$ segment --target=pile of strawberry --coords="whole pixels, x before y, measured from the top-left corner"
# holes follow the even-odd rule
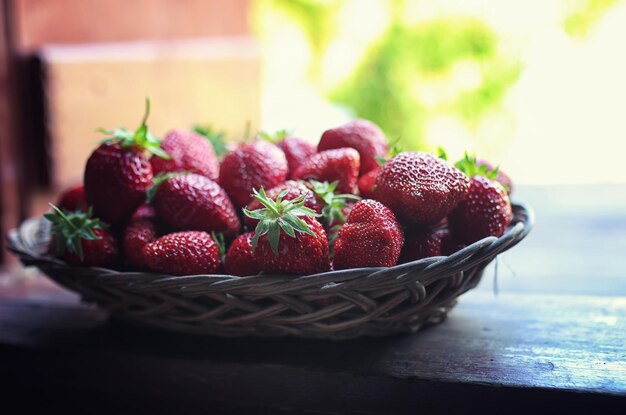
[[[143,121],[136,131],[125,129],[103,130],[109,137],[90,155],[85,168],[83,184],[64,193],[53,212],[44,215],[51,223],[51,253],[72,264],[130,270],[146,270],[173,275],[228,273],[232,275],[249,276],[260,274],[310,274],[348,268],[390,266],[432,256],[448,255],[482,238],[502,235],[511,222],[510,180],[504,173],[487,162],[468,156],[453,165],[444,157],[418,152],[390,152],[382,130],[369,121],[357,120],[324,132],[317,146],[283,133],[272,140],[257,140],[245,143],[227,153],[220,162],[210,141],[200,134],[174,129],[160,141],[149,132],[146,122],[149,111],[149,100]]]

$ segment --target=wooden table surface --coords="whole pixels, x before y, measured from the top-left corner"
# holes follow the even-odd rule
[[[271,413],[466,413],[476,410],[509,411],[513,408],[543,412],[547,410],[604,413],[626,413],[626,264],[626,186],[607,185],[551,189],[522,187],[519,199],[534,205],[537,215],[536,227],[522,244],[500,257],[497,281],[499,294],[494,294],[494,269],[488,270],[480,287],[464,295],[445,322],[412,335],[335,342],[288,339],[224,339],[181,335],[116,324],[98,309],[80,304],[77,297],[24,270],[0,277],[0,359],[2,400],[17,400],[23,408],[79,410],[91,413],[144,412]],[[591,198],[585,201],[575,196],[583,194]]]

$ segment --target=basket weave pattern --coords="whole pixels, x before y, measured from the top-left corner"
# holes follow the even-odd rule
[[[527,235],[532,226],[532,211],[523,205],[513,204],[514,221],[501,238],[488,237],[446,257],[434,257],[386,268],[364,268],[336,271],[299,277],[263,275],[248,277],[221,275],[200,275],[176,277],[143,272],[125,272],[93,267],[76,267],[44,254],[49,240],[48,222],[41,218],[28,220],[8,235],[9,248],[20,257],[23,264],[36,266],[55,281],[81,295],[84,301],[96,303],[116,317],[131,322],[180,332],[226,336],[277,336],[288,335],[300,337],[344,339],[367,335],[376,336],[419,330],[422,326],[441,322],[456,302],[456,298],[479,283],[485,267],[500,253],[513,247]]]

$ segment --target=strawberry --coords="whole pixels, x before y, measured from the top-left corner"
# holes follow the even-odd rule
[[[157,218],[155,210],[153,206],[147,203],[144,203],[137,208],[133,214],[130,219],[131,221],[136,220],[143,219],[147,219],[156,220]]]
[[[506,191],[499,182],[480,175],[471,178],[469,190],[465,198],[448,216],[449,229],[456,239],[463,243],[469,244],[489,236],[501,237],[510,223],[512,214],[510,201]]]
[[[288,191],[282,197],[283,200],[293,200],[300,196],[304,196],[304,205],[318,213],[322,213],[323,202],[317,198],[315,193],[311,189],[306,182],[299,180],[288,180],[266,191],[266,195],[273,200],[284,191]],[[253,198],[246,208],[250,211],[256,210],[263,207],[261,203],[256,199]],[[244,215],[244,223],[251,229],[255,227],[258,222],[259,221]]]
[[[84,184],[86,197],[97,216],[112,224],[123,223],[145,199],[145,193],[152,183],[153,175],[152,168],[145,154],[150,153],[160,157],[167,158],[167,154],[159,147],[160,143],[148,130],[146,123],[150,108],[149,100],[146,100],[146,111],[140,127],[134,133],[124,128],[101,131],[112,136],[97,148],[88,159],[84,174]]]
[[[452,254],[465,247],[466,245],[456,240],[448,228],[444,228],[437,231],[437,233],[441,241],[441,254],[448,256]]]
[[[477,160],[477,165],[486,167],[486,172],[496,171],[497,173],[495,180],[499,182],[505,189],[510,196],[513,190],[513,185],[512,181],[508,175],[498,167],[494,167],[491,163],[485,160]]]
[[[254,190],[254,197],[265,207],[254,211],[244,210],[244,214],[260,221],[256,227],[252,241],[254,256],[261,270],[268,273],[287,274],[311,274],[330,270],[330,264],[327,238],[323,227],[314,217],[318,215],[315,211],[304,206],[304,196],[291,200],[283,200],[284,192],[279,194],[275,201],[269,198],[262,188],[258,192]]]
[[[381,202],[390,208],[401,222],[407,225],[427,225],[436,223],[442,219],[465,197],[469,184],[468,178],[458,169],[445,161],[427,153],[411,152],[403,152],[393,157],[382,166],[377,176],[374,192],[375,199]]]
[[[78,185],[68,189],[64,192],[62,194],[57,204],[60,209],[66,211],[72,211],[79,210],[86,211],[88,207],[87,201],[85,197],[84,189],[83,185]]]
[[[225,157],[220,168],[220,184],[229,195],[235,207],[240,208],[247,205],[250,200],[253,188],[271,188],[286,180],[288,172],[287,161],[283,152],[278,147],[265,141],[257,141],[245,144]]]
[[[260,270],[254,255],[252,245],[253,232],[248,232],[238,236],[232,243],[226,254],[225,263],[225,272],[231,275],[244,276],[250,276],[259,274]]]
[[[385,136],[378,126],[367,120],[355,120],[336,128],[327,130],[323,133],[318,146],[318,151],[349,147],[356,149],[360,156],[360,167],[359,174],[362,175],[378,167],[377,157],[384,157],[387,153],[388,149]]]
[[[128,262],[133,266],[140,269],[148,267],[143,254],[143,249],[147,244],[152,242],[158,238],[159,233],[156,221],[156,217],[153,206],[143,205],[136,210],[128,224],[124,230],[122,244],[123,251]]]
[[[98,219],[93,218],[91,207],[85,212],[78,210],[71,212],[65,212],[51,204],[54,213],[48,213],[43,216],[51,223],[51,240],[50,251],[70,264],[103,267],[112,267],[118,263],[118,252],[117,241],[109,231],[107,226]]]
[[[360,157],[358,152],[351,148],[339,148],[341,149],[328,150],[317,153],[308,158],[307,161],[296,170],[293,176],[296,179],[312,179],[329,182],[338,181],[337,190],[342,193],[356,193],[357,189],[356,187],[360,163]]]
[[[171,131],[166,135],[161,143],[161,148],[171,156],[167,160],[157,156],[150,159],[154,174],[165,172],[178,172],[187,171],[199,174],[207,177],[213,180],[217,180],[219,175],[219,163],[213,149],[212,145],[205,137],[191,132],[176,129]]]
[[[311,180],[310,184],[314,193],[323,206],[321,210],[322,223],[328,231],[334,227],[343,225],[350,210],[351,206],[349,203],[354,203],[354,201],[360,200],[360,197],[350,194],[336,194],[335,192],[338,185],[337,181],[330,183]]]
[[[334,269],[341,269],[367,267],[390,266],[396,265],[398,261],[404,241],[404,235],[401,227],[392,211],[381,203],[370,199],[358,201],[351,209],[347,222],[342,226],[334,243]]]
[[[225,132],[214,129],[212,125],[195,125],[193,129],[194,132],[204,137],[212,145],[215,156],[220,160],[233,149],[235,148],[231,148],[232,144],[225,141]]]
[[[200,231],[186,231],[165,235],[146,245],[143,250],[144,257],[148,268],[155,272],[173,275],[184,275],[211,274],[217,272],[221,269],[221,263],[219,247],[210,234]]]
[[[361,176],[358,181],[358,186],[361,197],[366,198],[372,198],[374,194],[373,190],[376,184],[376,179],[379,169],[380,168],[376,168]]]
[[[169,173],[156,177],[155,184],[148,193],[148,197],[151,201],[160,220],[173,230],[181,231],[186,230],[195,230],[223,232],[229,237],[234,237],[239,231],[241,225],[234,207],[227,194],[218,184],[207,177],[192,173],[184,174]]]
[[[428,257],[439,256],[442,254],[442,246],[441,233],[435,229],[428,227],[417,227],[407,232],[405,242],[401,254],[399,262],[404,263],[413,261]]]
[[[509,176],[504,173],[499,167],[494,167],[490,162],[481,159],[477,159],[475,155],[470,155],[465,151],[464,157],[455,163],[455,166],[465,173],[470,178],[477,175],[481,175],[499,182],[505,189],[509,195],[512,193],[513,187],[512,181]]]
[[[289,177],[292,177],[294,172],[302,165],[303,165],[308,158],[317,152],[316,147],[303,139],[295,137],[286,137],[277,144],[280,149],[284,152],[289,166]]]

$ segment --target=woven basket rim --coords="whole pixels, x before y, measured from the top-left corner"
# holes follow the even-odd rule
[[[70,264],[60,259],[42,252],[37,252],[27,248],[21,239],[20,230],[31,227],[45,228],[44,224],[46,220],[42,217],[29,218],[22,222],[18,228],[11,229],[7,235],[7,244],[9,250],[28,262],[32,260],[44,262],[51,266],[60,267],[68,269],[89,271],[105,275],[148,276],[154,281],[168,281],[175,280],[181,282],[189,278],[207,277],[217,280],[252,280],[258,282],[262,279],[266,281],[307,281],[315,279],[333,279],[351,275],[357,273],[367,273],[369,278],[373,280],[378,276],[386,273],[407,270],[440,268],[457,263],[467,257],[469,252],[474,252],[484,249],[503,251],[510,249],[527,236],[534,224],[534,210],[525,203],[514,202],[512,206],[515,219],[509,227],[501,237],[487,237],[475,242],[448,256],[429,257],[389,267],[367,267],[336,270],[306,275],[298,275],[282,274],[276,275],[263,273],[251,276],[237,276],[225,274],[196,274],[179,276],[145,271],[129,271],[100,267],[87,267]]]

